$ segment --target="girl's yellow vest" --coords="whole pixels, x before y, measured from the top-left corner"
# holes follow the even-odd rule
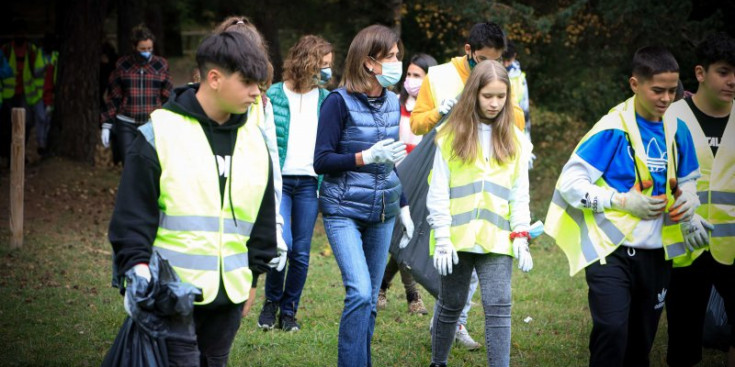
[[[226,198],[221,200],[218,169],[209,143],[199,122],[195,119],[177,114],[167,110],[159,109],[150,114],[155,146],[161,166],[159,206],[161,213],[157,235],[153,245],[172,265],[181,279],[202,289],[203,301],[196,304],[209,304],[216,298],[221,278],[228,296],[233,303],[241,303],[247,299],[253,275],[248,267],[248,250],[246,246],[259,211],[268,180],[269,164],[268,152],[259,125],[260,114],[248,114],[248,120],[237,132],[237,139],[231,159],[225,191]]]
[[[473,163],[466,163],[456,158],[452,158],[452,136],[447,136],[439,139],[437,143],[441,150],[442,157],[448,162],[450,174],[449,179],[450,213],[452,220],[449,238],[457,251],[468,251],[478,245],[486,252],[512,256],[512,245],[510,239],[510,196],[512,187],[521,169],[527,169],[528,156],[531,148],[530,143],[519,129],[513,125],[513,131],[519,150],[515,157],[501,166],[493,159],[487,162],[482,158],[482,150],[478,145],[478,157]],[[433,253],[434,236],[432,231],[430,247]]]
[[[684,256],[674,259],[674,267],[682,267],[690,265],[702,252],[709,250],[716,261],[726,265],[733,265],[735,258],[735,103],[731,109],[729,120],[721,140],[716,157],[714,156],[701,127],[686,101],[680,100],[672,105],[667,111],[667,115],[674,119],[678,118],[684,121],[690,130],[695,146],[702,176],[697,182],[697,189],[701,204],[696,213],[709,222],[714,225],[714,230],[710,232],[710,242],[708,247],[689,252]]]
[[[601,213],[595,213],[590,209],[578,209],[568,204],[560,194],[558,181],[547,215],[545,225],[545,232],[553,238],[566,255],[570,266],[570,275],[574,275],[587,266],[598,261],[605,264],[605,257],[611,253],[629,237],[641,219],[618,210],[608,209]],[[617,129],[627,133],[635,153],[635,163],[641,176],[636,178],[636,186],[642,181],[653,179],[646,165],[645,151],[635,117],[633,96],[625,102],[615,107],[595,125],[582,139],[575,150],[586,140],[601,131],[609,129]],[[671,221],[668,212],[674,201],[668,179],[675,176],[676,170],[672,159],[668,159],[667,168],[666,194],[668,201],[664,214],[662,240],[667,260],[682,256],[686,253],[681,232],[681,225]],[[676,119],[664,118],[664,123],[667,157],[672,157],[677,153],[672,150],[677,124]],[[595,184],[602,187],[610,187],[601,177]],[[652,188],[643,191],[644,194],[651,195]]]

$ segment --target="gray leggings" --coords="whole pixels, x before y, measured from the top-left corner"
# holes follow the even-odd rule
[[[432,346],[432,363],[447,363],[448,356],[455,336],[457,322],[461,312],[466,303],[472,271],[476,269],[479,280],[483,308],[485,315],[485,341],[488,365],[492,367],[509,365],[511,330],[511,291],[512,257],[504,255],[467,253],[459,252],[459,263],[454,265],[452,274],[442,277],[438,301],[439,307],[433,321]]]

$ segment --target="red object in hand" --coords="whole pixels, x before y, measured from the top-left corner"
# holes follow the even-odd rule
[[[510,237],[510,239],[511,241],[515,239],[516,238],[527,238],[529,242],[531,241],[531,237],[529,232],[527,231],[521,231],[519,232],[511,232]]]

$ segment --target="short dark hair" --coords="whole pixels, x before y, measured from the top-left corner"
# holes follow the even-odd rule
[[[203,80],[210,69],[217,68],[228,74],[240,72],[245,80],[261,83],[265,82],[268,78],[268,61],[260,46],[256,44],[241,33],[237,32],[225,32],[210,35],[203,40],[196,51],[196,60]]]
[[[155,43],[155,36],[151,30],[143,24],[138,24],[140,25],[135,26],[131,31],[130,41],[133,47],[133,48],[137,47],[138,43],[149,39]]]
[[[505,60],[512,59],[510,58],[515,58],[517,55],[517,51],[514,42],[510,40],[507,40],[506,44],[506,48],[504,52],[502,54],[502,58]]]
[[[735,67],[735,40],[725,32],[720,32],[711,34],[698,44],[695,51],[696,59],[697,64],[703,66],[706,71],[710,65],[717,62],[723,61],[731,66]]]
[[[676,60],[669,50],[663,47],[657,46],[647,46],[638,49],[634,55],[632,63],[632,74],[637,78],[643,80],[650,80],[654,75],[667,72],[679,72],[679,66]]]
[[[506,48],[506,37],[500,26],[493,22],[484,22],[476,24],[471,28],[467,42],[470,46],[471,50],[475,51],[486,47],[503,50]]]

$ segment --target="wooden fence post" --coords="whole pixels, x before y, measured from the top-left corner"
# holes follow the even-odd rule
[[[10,228],[11,232],[10,247],[14,249],[22,247],[23,243],[24,203],[24,179],[25,157],[25,132],[26,108],[12,108],[12,139],[11,152],[10,175]]]

